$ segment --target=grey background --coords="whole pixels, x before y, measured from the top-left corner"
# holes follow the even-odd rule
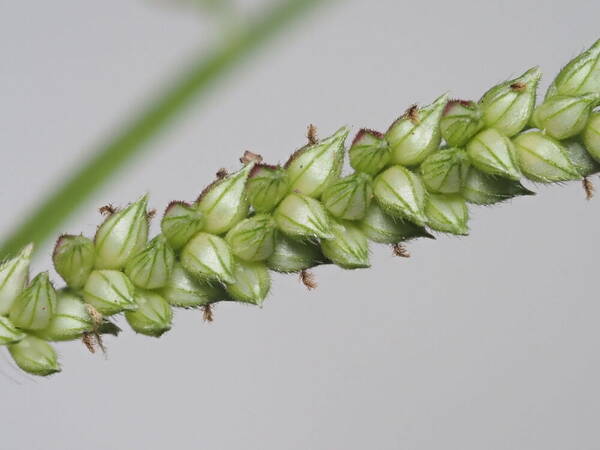
[[[78,342],[58,345],[64,372],[49,379],[35,379],[16,372],[3,350],[0,368],[0,448],[12,450],[63,449],[417,449],[472,450],[487,449],[591,450],[600,448],[599,329],[600,302],[597,291],[600,198],[586,203],[580,186],[537,187],[540,195],[497,207],[473,209],[471,236],[410,243],[411,260],[393,259],[388,248],[372,248],[372,269],[352,272],[323,267],[315,271],[320,287],[308,293],[294,276],[276,276],[270,297],[262,309],[233,305],[218,305],[215,324],[202,323],[200,312],[178,310],[173,331],[157,341],[128,332],[108,341],[109,357],[91,356]],[[221,85],[221,89],[153,143],[152,151],[104,188],[65,226],[63,231],[92,233],[100,219],[96,208],[108,202],[122,205],[148,190],[152,206],[161,209],[172,199],[193,199],[220,166],[234,169],[241,151],[251,149],[279,162],[303,142],[306,124],[316,123],[324,136],[343,124],[383,129],[412,102],[428,102],[446,90],[461,98],[477,98],[488,86],[539,63],[546,74],[544,88],[561,65],[598,38],[599,3],[592,1],[421,2],[354,0],[330,5],[290,32]],[[85,157],[89,148],[119,124],[191,54],[210,45],[213,26],[189,9],[178,9],[143,0],[55,0],[51,2],[0,2],[0,234],[5,234],[48,188]],[[37,271],[50,267],[49,245],[34,264]],[[246,1],[244,8],[255,9],[258,2]]]

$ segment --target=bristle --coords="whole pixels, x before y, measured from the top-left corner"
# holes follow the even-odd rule
[[[250,151],[246,150],[240,160],[241,163],[246,165],[252,162],[254,162],[258,164],[262,163],[263,159],[261,155],[259,154],[254,153]]]
[[[204,305],[202,308],[203,316],[203,320],[206,322],[213,322],[214,318],[213,313],[213,308],[211,304],[207,304],[209,305]]]
[[[411,121],[414,125],[418,125],[420,122],[418,105],[416,104],[412,104],[406,111],[404,116]]]
[[[443,114],[444,116],[447,115],[450,110],[456,105],[460,105],[465,107],[469,107],[473,106],[474,102],[469,100],[456,99],[452,99],[447,102],[447,103],[444,109]]]
[[[410,253],[409,253],[404,245],[400,243],[396,243],[391,245],[394,256],[405,258],[409,258],[410,257]]]
[[[594,195],[595,189],[595,188],[592,182],[588,177],[584,177],[582,181],[582,183],[586,197],[588,201],[592,199]]]
[[[317,288],[318,285],[315,280],[314,274],[310,271],[305,269],[305,270],[300,271],[300,272],[299,276],[300,280],[308,290],[312,290]]]
[[[370,129],[364,128],[360,129],[354,138],[351,145],[354,145],[359,141],[366,135],[371,135],[379,139],[383,139],[384,138],[384,134],[378,131]]]
[[[109,216],[115,213],[117,210],[112,204],[108,204],[99,208],[99,211],[101,215],[105,216]]]
[[[165,209],[164,214],[165,216],[173,207],[178,206],[182,206],[189,207],[192,205],[188,203],[188,202],[176,200],[172,201],[171,201]]]
[[[313,124],[309,124],[307,128],[307,136],[309,144],[317,144],[318,142],[317,129],[315,125]]]
[[[526,84],[522,82],[515,82],[510,85],[510,88],[514,90],[515,91],[519,92],[523,91],[526,87]]]
[[[96,350],[95,347],[95,341],[93,333],[87,332],[85,332],[82,337],[82,342],[88,350],[90,353],[95,354]]]

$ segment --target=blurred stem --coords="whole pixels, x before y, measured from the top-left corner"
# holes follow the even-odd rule
[[[92,193],[108,181],[124,164],[147,148],[148,142],[167,127],[192,101],[209,92],[214,84],[256,49],[284,30],[289,23],[311,8],[326,0],[282,0],[267,4],[251,23],[232,34],[228,34],[227,39],[219,43],[216,48],[207,55],[203,54],[195,61],[161,93],[124,128],[116,133],[114,138],[94,151],[92,158],[74,173],[41,203],[0,246],[0,258],[16,253],[22,247],[30,242],[40,245],[53,235],[56,231]]]

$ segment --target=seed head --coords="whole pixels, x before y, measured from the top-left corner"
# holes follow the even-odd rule
[[[189,308],[190,307],[204,306],[211,303],[217,301],[225,300],[229,298],[222,285],[216,282],[201,282],[195,279],[190,275],[178,264],[176,264],[166,286],[158,292],[173,306]]]

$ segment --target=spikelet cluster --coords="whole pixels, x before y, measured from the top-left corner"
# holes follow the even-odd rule
[[[110,317],[121,313],[136,333],[157,337],[170,330],[174,307],[202,308],[208,321],[212,319],[210,307],[214,302],[231,301],[261,305],[269,292],[272,272],[298,273],[310,289],[315,286],[308,269],[321,264],[334,264],[344,269],[369,268],[369,243],[390,244],[398,256],[409,256],[401,243],[417,237],[432,237],[432,232],[468,235],[469,204],[486,205],[533,193],[521,184],[522,178],[544,183],[582,180],[600,170],[600,112],[594,110],[600,102],[600,40],[562,69],[539,104],[535,100],[541,72],[534,67],[520,76],[492,87],[477,101],[448,99],[445,94],[426,106],[412,106],[383,132],[361,129],[347,146],[349,130],[344,127],[320,141],[311,126],[308,143],[295,152],[283,166],[265,164],[259,154],[245,153],[240,171],[229,174],[222,171],[194,202],[172,201],[160,219],[161,233],[149,241],[149,216],[146,196],[122,209],[103,208],[106,217],[93,238],[69,234],[59,237],[53,256],[55,268],[67,285],[57,290],[44,272],[29,280],[30,245],[0,266],[0,344],[6,346],[19,367],[30,374],[47,375],[60,371],[57,355],[50,342],[80,339],[93,351],[102,345],[101,335],[118,331]],[[342,174],[346,155],[354,173]]]

